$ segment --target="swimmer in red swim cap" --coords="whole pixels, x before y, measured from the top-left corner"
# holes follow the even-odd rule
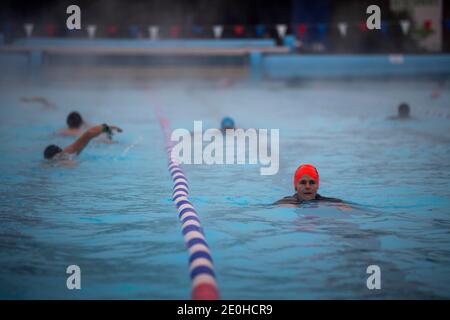
[[[306,201],[315,199],[316,197],[319,186],[319,176],[316,168],[310,164],[306,164],[300,166],[296,171],[294,177],[294,187],[297,192],[298,198]]]
[[[294,195],[286,197],[276,202],[277,205],[284,204],[299,204],[305,201],[324,201],[342,203],[342,200],[334,198],[323,197],[317,193],[319,188],[319,175],[317,169],[313,165],[309,164],[303,164],[298,167],[294,175],[294,187],[296,192]]]

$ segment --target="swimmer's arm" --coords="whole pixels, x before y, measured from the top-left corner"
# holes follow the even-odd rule
[[[96,137],[102,133],[104,127],[103,125],[99,125],[94,127],[93,127],[84,132],[75,142],[67,147],[63,150],[66,153],[73,154],[77,154],[81,153],[81,152],[90,141],[92,139]]]
[[[65,153],[74,154],[80,154],[82,151],[91,140],[96,137],[100,135],[104,130],[105,126],[103,125],[98,125],[96,126],[91,128],[86,131],[72,144],[67,147],[63,150]],[[110,130],[115,130],[119,132],[123,132],[122,131],[119,127],[113,126],[109,126]]]
[[[43,97],[36,97],[35,100],[36,102],[40,103],[46,108],[50,108],[55,109],[56,107],[55,105],[45,98]]]

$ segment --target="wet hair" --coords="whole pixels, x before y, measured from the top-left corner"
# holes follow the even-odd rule
[[[404,118],[409,117],[410,113],[410,108],[408,104],[406,103],[401,103],[398,108],[398,113],[399,117],[403,117]]]
[[[62,150],[59,146],[55,145],[48,145],[44,151],[44,158],[47,159],[51,159],[57,154],[61,152],[62,152]]]
[[[78,112],[71,112],[68,116],[66,121],[69,128],[74,129],[80,128],[83,122],[83,120],[81,116]]]
[[[222,119],[221,123],[221,127],[223,130],[226,129],[233,129],[235,128],[235,124],[233,119],[229,117],[226,117]]]

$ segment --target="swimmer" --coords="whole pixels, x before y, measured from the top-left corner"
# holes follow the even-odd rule
[[[220,129],[215,128],[211,128],[211,129],[216,130],[220,130],[220,132],[224,135],[226,134],[226,130],[229,129],[236,130],[235,124],[233,119],[229,117],[224,117],[221,122],[221,126]],[[190,135],[193,136],[195,134],[203,135],[204,132],[202,130],[202,125],[200,125],[200,128],[196,128],[196,124],[195,126],[196,121],[194,121],[194,130],[189,132]]]
[[[224,117],[221,122],[221,130],[224,134],[225,133],[227,129],[236,129],[234,121],[231,117]]]
[[[309,164],[305,164],[299,166],[295,173],[294,178],[294,187],[296,192],[294,195],[283,198],[274,203],[276,205],[286,205],[296,207],[300,204],[306,201],[323,201],[337,203],[342,203],[344,202],[340,199],[326,197],[320,196],[317,192],[319,188],[319,175],[317,169],[313,166]],[[344,205],[340,205],[341,209],[349,209],[351,208]]]
[[[412,117],[410,115],[410,108],[408,104],[406,103],[401,103],[398,108],[398,115],[396,116],[392,116],[387,119],[392,120],[403,120],[412,119]]]
[[[60,135],[69,136],[77,136],[81,134],[82,132],[82,127],[85,123],[81,116],[78,112],[75,111],[70,113],[67,117],[66,121],[68,128],[61,129],[59,132]]]
[[[20,100],[21,102],[28,103],[36,103],[41,104],[44,109],[56,109],[56,107],[53,103],[49,102],[46,98],[42,97],[29,97],[31,98],[26,97],[22,97]]]
[[[87,130],[72,144],[63,149],[56,145],[49,145],[44,151],[44,158],[48,160],[55,160],[64,159],[64,155],[79,155],[82,151],[91,140],[96,137],[103,133],[110,135],[112,135],[114,130],[118,132],[122,132],[121,128],[114,126],[109,126],[106,124],[101,124],[103,125],[98,125]]]

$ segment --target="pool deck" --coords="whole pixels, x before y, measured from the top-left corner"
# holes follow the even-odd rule
[[[444,54],[405,55],[401,54],[349,55],[322,54],[318,55],[302,54],[292,54],[292,49],[287,46],[279,46],[271,39],[252,39],[234,40],[230,39],[212,40],[159,40],[137,39],[98,39],[31,38],[17,40],[11,45],[0,45],[0,66],[10,67],[17,63],[17,69],[27,69],[32,78],[39,79],[42,73],[46,56],[110,57],[114,56],[119,58],[114,64],[120,64],[121,58],[134,57],[173,57],[181,60],[185,58],[194,57],[202,59],[194,63],[194,66],[210,59],[245,58],[245,63],[244,67],[249,69],[248,76],[249,80],[274,79],[290,79],[324,77],[367,77],[400,76],[447,76],[450,72],[450,55]]]

